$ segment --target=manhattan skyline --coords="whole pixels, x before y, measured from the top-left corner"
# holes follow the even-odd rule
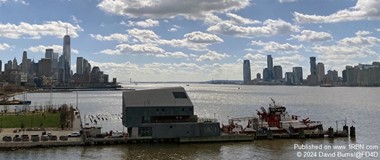
[[[309,57],[317,57],[317,62],[323,62],[326,70],[337,70],[339,75],[346,65],[355,65],[359,63],[370,63],[380,60],[380,22],[380,0],[328,0],[324,1],[316,0],[305,1],[297,0],[235,0],[225,1],[215,0],[207,1],[193,0],[189,1],[183,0],[144,0],[140,1],[122,0],[79,1],[61,0],[50,1],[2,0],[0,4],[0,59],[3,63],[14,58],[21,61],[23,50],[27,51],[31,59],[37,60],[44,57],[45,49],[53,48],[56,53],[62,54],[62,38],[66,33],[66,26],[71,39],[71,70],[76,71],[76,57],[86,57],[93,66],[99,66],[112,77],[116,77],[120,81],[127,81],[131,78],[135,81],[205,81],[213,79],[223,79],[238,80],[242,79],[242,63],[244,59],[250,59],[252,74],[261,73],[267,62],[267,54],[276,57],[272,63],[282,66],[284,72],[291,71],[293,66],[302,66],[305,72],[304,77],[310,74]]]

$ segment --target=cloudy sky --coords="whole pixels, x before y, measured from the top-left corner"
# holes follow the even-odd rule
[[[317,62],[324,62],[326,70],[331,69],[341,71],[345,65],[354,65],[360,63],[369,63],[380,60],[380,0],[194,0],[0,0],[0,59],[3,63],[15,57],[20,63],[23,50],[28,51],[28,57],[37,60],[43,57],[46,48],[52,48],[62,55],[62,44],[66,26],[71,37],[72,55],[72,66],[74,73],[76,57],[83,57],[90,61],[93,66],[98,66],[112,77],[116,77],[121,81],[127,81],[131,78],[135,81],[202,81],[216,79],[242,80],[242,60],[247,59],[251,60],[252,75],[261,72],[266,65],[266,55],[271,54],[275,65],[282,65],[284,72],[290,71],[293,66],[303,66],[304,76],[310,74],[309,67],[309,56],[317,56]]]

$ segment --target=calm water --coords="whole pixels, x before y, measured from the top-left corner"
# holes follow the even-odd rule
[[[339,138],[333,140],[325,139],[285,140],[262,140],[253,142],[231,143],[187,144],[141,144],[87,147],[70,147],[22,150],[7,152],[0,152],[0,159],[296,159],[297,152],[306,150],[294,149],[294,144],[334,145],[362,144],[366,145],[380,145],[380,127],[379,122],[380,106],[380,88],[337,88],[274,86],[248,86],[192,84],[185,86],[187,84],[140,84],[126,87],[141,89],[168,86],[184,86],[193,102],[195,107],[194,111],[199,117],[216,118],[223,123],[227,123],[227,118],[250,116],[255,115],[257,109],[262,106],[267,107],[270,102],[270,97],[274,98],[277,102],[286,106],[289,113],[309,117],[313,120],[321,120],[325,129],[332,125],[335,129],[335,120],[342,120],[346,118],[349,126],[355,121],[357,139]],[[78,96],[78,102],[82,115],[96,114],[111,115],[121,113],[121,91],[79,91]],[[76,92],[68,93],[53,93],[53,103],[57,104],[64,103],[70,103],[76,106]],[[26,96],[36,105],[48,104],[50,99],[50,93],[30,93]],[[106,131],[113,130],[123,130],[120,119],[115,117],[99,123]],[[313,152],[330,152],[341,151],[337,150],[307,150]],[[342,151],[350,153],[356,151],[346,149]],[[323,157],[318,159],[340,159]],[[339,122],[340,130],[343,122]],[[379,149],[369,150],[379,152]]]

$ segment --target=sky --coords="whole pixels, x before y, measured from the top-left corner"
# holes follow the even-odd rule
[[[66,33],[66,26],[71,38],[72,53],[71,57],[72,69],[75,74],[76,57],[84,57],[94,66],[98,66],[111,77],[116,77],[120,81],[184,81],[231,80],[243,80],[243,60],[247,59],[251,60],[251,67],[253,78],[266,67],[266,55],[272,55],[274,65],[281,65],[284,73],[292,71],[292,67],[299,66],[303,67],[304,77],[310,74],[309,63],[309,57],[315,56],[318,62],[325,63],[325,70],[337,70],[341,77],[341,71],[348,65],[365,64],[380,60],[380,0],[192,0],[0,0],[0,60],[5,63],[15,57],[20,64],[23,50],[28,52],[28,57],[37,61],[44,57],[45,48],[53,48],[55,52],[62,54],[63,37]]]

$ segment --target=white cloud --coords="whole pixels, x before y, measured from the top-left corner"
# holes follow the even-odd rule
[[[165,53],[164,49],[157,47],[157,45],[149,44],[138,44],[134,45],[126,44],[120,44],[116,46],[114,51],[113,52],[109,52],[112,50],[105,50],[100,52],[102,53],[109,54],[111,53],[120,55],[121,54],[161,54]]]
[[[326,16],[316,15],[309,15],[296,12],[294,14],[295,20],[300,23],[327,23],[342,22],[346,21],[367,20],[379,20],[380,18],[380,1],[378,0],[358,0],[355,6],[350,8],[338,11],[335,13]]]
[[[207,31],[220,34],[231,35],[241,37],[247,37],[268,36],[275,35],[288,34],[294,32],[299,32],[299,26],[296,26],[284,21],[280,19],[276,20],[270,19],[263,21],[263,26],[256,27],[248,26],[241,26],[233,24],[228,21],[224,21],[217,24],[209,27]]]
[[[380,32],[380,28],[377,28],[376,31]]]
[[[20,3],[24,5],[29,5],[29,3],[28,3],[24,0],[0,0],[0,7],[3,3],[4,4],[8,2],[11,2]]]
[[[128,21],[128,24],[126,25],[131,26],[137,26],[141,27],[146,28],[152,27],[159,26],[159,21],[150,19],[147,19],[143,21],[138,21],[136,22],[132,21]]]
[[[82,20],[78,19],[76,16],[72,15],[71,16],[72,21],[76,24],[78,24],[82,22]]]
[[[298,1],[296,0],[277,0],[281,3],[285,3]]]
[[[157,54],[156,57],[165,57],[180,58],[187,58],[190,56],[182,52],[166,52],[163,54]]]
[[[298,51],[299,49],[303,48],[303,45],[292,45],[288,43],[282,44],[273,41],[267,42],[262,42],[261,40],[259,41],[253,41],[252,40],[251,45],[259,46],[263,47],[262,51],[267,52],[284,52],[286,53]]]
[[[5,50],[7,50],[12,47],[8,44],[6,43],[0,43],[0,51]]]
[[[176,25],[172,25],[174,26],[167,31],[174,32],[175,32],[179,29],[183,27]]]
[[[311,48],[314,52],[319,54],[319,59],[325,63],[330,65],[330,67],[335,68],[340,68],[345,65],[357,63],[359,58],[360,59],[376,56],[378,54],[373,50],[376,46],[380,45],[380,39],[376,37],[367,36],[369,32],[358,31],[355,37],[347,37],[340,40],[335,43],[337,44],[325,46],[321,45],[316,45]]]
[[[261,23],[260,21],[248,19],[249,18],[244,18],[238,15],[231,13],[227,13],[226,16],[228,17],[237,24],[256,24]]]
[[[174,47],[182,47],[197,51],[202,50],[206,50],[208,46],[216,43],[220,43],[224,40],[215,35],[198,31],[193,32],[185,34],[183,39],[161,39],[156,33],[151,30],[146,30],[138,29],[134,28],[134,29],[127,30],[127,34],[122,34],[116,33],[106,36],[90,34],[91,37],[97,40],[103,41],[108,40],[115,40],[121,42],[125,42],[131,40],[135,43],[149,44],[160,45],[168,45]],[[112,51],[107,50],[106,52],[101,52],[103,53],[112,54],[116,54]]]
[[[185,58],[189,57],[188,55],[182,52],[167,52],[163,49],[154,44],[137,44],[133,45],[127,44],[120,44],[116,46],[114,50],[110,49],[103,50],[98,53],[101,53],[111,55],[118,55],[137,54],[141,54],[153,56],[158,57],[162,57],[181,58]]]
[[[367,36],[368,37],[363,36],[359,34],[356,34],[359,36],[353,37],[349,37],[342,39],[339,41],[338,42],[340,45],[349,46],[347,47],[354,46],[362,47],[367,46],[372,46],[380,44],[380,40],[379,38]]]
[[[199,56],[196,60],[197,61],[215,61],[220,60],[224,58],[230,57],[231,56],[225,53],[220,53],[213,51],[209,51],[209,52],[203,55]]]
[[[36,46],[32,46],[26,49],[26,51],[29,51],[35,53],[45,53],[46,49],[53,49],[55,53],[60,53],[60,55],[63,51],[63,49],[62,45],[53,45],[47,46],[43,45],[40,45]],[[71,48],[71,52],[74,53],[78,54],[80,52],[77,49]]]
[[[126,34],[115,33],[113,34],[112,34],[108,36],[103,36],[98,34],[94,35],[96,34],[90,34],[91,37],[99,41],[115,41],[113,40],[120,42],[128,42],[129,36],[130,35]]]
[[[202,0],[191,0],[189,1],[177,0],[119,0],[103,0],[96,6],[105,12],[117,15],[132,17],[140,17],[153,18],[172,18],[180,16],[190,19],[204,19],[207,14],[214,13],[224,13],[230,11],[235,11],[246,7],[250,4],[250,0],[227,0],[229,1],[211,0],[206,1]]]
[[[318,32],[310,30],[303,30],[300,34],[296,35],[291,35],[291,37],[300,41],[310,41],[314,42],[319,41],[325,41],[332,40],[333,38],[331,34],[326,32]]]
[[[69,31],[69,35],[74,38],[78,36],[77,32],[79,31],[83,31],[83,29],[78,25],[73,25],[69,23],[65,22],[57,21],[48,21],[41,24],[31,24],[24,22],[20,22],[20,24],[19,25],[7,23],[8,24],[1,24],[0,22],[0,37],[15,39],[24,38],[39,39],[43,36],[55,36],[58,38],[62,38],[64,34],[65,36],[66,31],[66,27],[68,27]]]
[[[176,32],[177,30],[177,28],[173,28],[175,27],[168,29],[169,32]]]
[[[230,63],[220,64],[216,63],[212,64],[206,64],[184,63],[156,63],[156,62],[145,64],[137,64],[130,62],[119,63],[109,62],[98,62],[90,61],[91,64],[95,66],[99,66],[104,72],[109,73],[110,77],[117,77],[119,81],[123,82],[124,81],[129,82],[130,77],[134,81],[206,81],[214,79],[227,79],[232,80],[241,79],[242,71],[242,63]]]
[[[204,23],[210,25],[214,25],[219,23],[223,21],[223,20],[214,14],[213,13],[209,13],[207,14],[206,14],[204,19]]]
[[[223,42],[223,39],[215,35],[201,32],[200,31],[196,31],[194,32],[188,33],[184,35],[185,39],[190,42],[195,43],[216,43]]]
[[[145,43],[152,43],[158,41],[160,38],[156,33],[151,30],[146,30],[138,29],[134,28],[127,31],[129,36],[130,36],[136,39],[140,42]]]
[[[370,34],[373,32],[365,31],[357,31],[355,34],[358,36],[365,36]]]

